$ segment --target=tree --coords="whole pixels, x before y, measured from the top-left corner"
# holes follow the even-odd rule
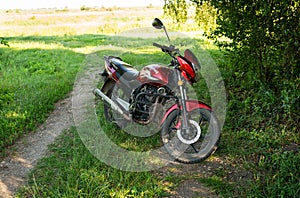
[[[174,21],[180,24],[186,22],[187,18],[187,5],[186,0],[165,0],[164,9],[165,14],[166,14],[172,17]]]
[[[196,21],[202,13],[198,11],[206,4],[211,5],[216,11],[216,29],[208,35],[209,37],[215,39],[219,46],[228,48],[232,50],[238,58],[239,64],[237,68],[244,71],[251,71],[257,74],[262,82],[275,83],[282,79],[297,78],[300,72],[300,19],[300,3],[296,0],[251,0],[247,1],[243,0],[189,0],[196,8]],[[165,7],[171,8],[166,13],[168,14],[173,7],[167,4],[179,2],[176,0],[165,1]],[[220,36],[229,38],[230,42],[219,41]],[[183,12],[176,17],[180,18],[184,12]],[[181,9],[177,9],[174,13],[178,13]]]

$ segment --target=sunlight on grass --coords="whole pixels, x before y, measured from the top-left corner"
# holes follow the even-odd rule
[[[137,54],[151,54],[160,53],[161,51],[161,50],[152,46],[147,46],[139,48],[138,48],[131,50],[132,53]]]
[[[26,113],[19,113],[15,111],[10,111],[6,113],[5,116],[7,118],[18,118],[25,119],[26,117]]]
[[[63,46],[63,44],[58,44],[52,43],[46,44],[42,42],[38,41],[36,42],[11,42],[10,45],[11,48],[17,50],[35,49],[46,50],[58,50],[58,49],[62,50],[66,50],[67,49],[76,52],[76,53],[87,54],[91,53],[97,49],[97,46],[95,49],[95,46],[88,46],[75,48],[71,48]],[[107,49],[109,49],[108,47]]]
[[[64,45],[51,43],[50,44],[46,44],[38,41],[39,42],[16,42],[10,43],[11,48],[17,50],[34,49],[48,50],[59,49],[65,49]]]

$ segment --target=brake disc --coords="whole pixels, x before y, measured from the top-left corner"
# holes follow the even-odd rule
[[[192,144],[196,142],[197,142],[201,135],[201,129],[199,125],[196,121],[192,120],[189,120],[190,125],[194,126],[189,128],[197,129],[195,130],[197,131],[192,131],[189,133],[194,133],[193,137],[189,138],[190,137],[184,137],[187,135],[184,135],[182,130],[177,130],[177,135],[180,141],[184,143],[185,144]]]

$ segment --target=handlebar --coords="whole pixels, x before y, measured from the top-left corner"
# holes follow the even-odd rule
[[[162,51],[170,54],[174,52],[179,52],[179,50],[174,47],[176,46],[170,45],[169,47],[164,45],[161,45],[157,43],[153,43],[153,46],[160,48]]]
[[[154,46],[160,48],[162,48],[162,45],[159,44],[154,42],[153,45]]]

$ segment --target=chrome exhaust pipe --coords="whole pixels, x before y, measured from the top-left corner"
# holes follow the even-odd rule
[[[125,119],[130,120],[130,117],[126,114],[124,112],[118,105],[103,93],[100,89],[96,88],[93,91],[94,95],[99,98],[100,98],[108,103],[109,103],[113,110],[114,110],[121,114]]]

